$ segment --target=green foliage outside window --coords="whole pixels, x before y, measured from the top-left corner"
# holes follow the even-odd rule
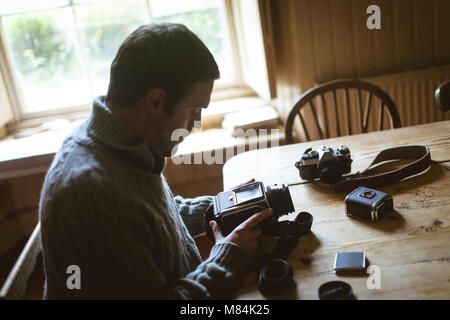
[[[65,39],[63,33],[58,30],[52,18],[45,16],[38,17],[22,16],[18,16],[13,18],[7,26],[7,32],[15,61],[22,74],[26,75],[32,72],[37,72],[42,80],[46,80],[56,73],[68,73],[75,67],[76,63],[74,56],[74,48]]]
[[[94,77],[105,77],[109,76],[109,70],[111,63],[115,56],[121,44],[130,33],[143,23],[134,17],[126,11],[120,13],[110,12],[93,11],[81,18],[84,26],[83,33],[89,61],[89,66]]]
[[[223,43],[221,31],[221,26],[219,12],[219,8],[210,8],[200,11],[192,11],[169,16],[156,17],[155,22],[165,22],[180,23],[185,25],[199,37],[206,45],[215,56],[219,56],[223,47]]]
[[[26,76],[30,75],[37,80],[47,80],[56,75],[69,75],[78,65],[74,45],[66,39],[67,32],[59,30],[54,20],[49,16],[39,16],[19,15],[11,19],[7,24],[7,32],[15,62],[21,73]],[[121,13],[94,11],[83,17],[83,35],[90,71],[95,78],[107,78],[110,65],[122,41],[136,28],[141,25],[141,21],[135,21],[125,12]],[[219,58],[223,47],[223,40],[221,36],[221,26],[218,8],[209,8],[201,11],[193,11],[167,16],[158,17],[153,22],[171,22],[184,24],[202,39],[215,56]]]

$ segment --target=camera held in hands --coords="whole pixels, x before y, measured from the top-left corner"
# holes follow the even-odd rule
[[[277,226],[282,223],[278,222],[279,217],[295,211],[291,196],[288,187],[284,184],[280,186],[276,185],[264,187],[263,182],[256,182],[236,187],[228,191],[224,191],[215,196],[212,204],[205,214],[205,227],[210,238],[214,239],[209,223],[212,219],[216,221],[223,235],[225,236],[232,232],[236,227],[253,215],[268,208],[273,210],[273,215],[263,221],[258,225],[263,231],[263,235],[275,235],[283,231]]]
[[[309,148],[304,152],[300,160],[295,163],[295,165],[299,170],[300,178],[307,180],[312,180],[319,178],[322,183],[335,183],[343,179],[343,174],[349,173],[351,170],[351,165],[352,161],[350,151],[345,145],[341,145],[338,149],[334,150],[328,146],[321,146],[317,151]]]

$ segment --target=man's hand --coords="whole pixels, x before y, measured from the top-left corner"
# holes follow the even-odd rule
[[[267,209],[255,214],[243,222],[238,226],[225,238],[222,234],[219,227],[215,221],[210,221],[210,226],[213,232],[215,238],[216,244],[224,242],[231,242],[236,244],[240,246],[247,254],[252,255],[256,255],[258,248],[258,241],[262,234],[262,230],[259,228],[255,228],[259,223],[272,215],[273,211],[272,209]]]
[[[237,241],[229,240],[228,237],[232,234],[228,234],[227,241],[220,231],[215,221],[210,222],[211,229],[213,231],[216,242],[214,243],[206,234],[206,231],[194,237],[195,242],[203,260],[207,259],[211,250],[215,243],[224,242],[228,241],[233,242],[242,246],[241,244],[236,242],[242,242],[242,239]],[[253,178],[248,181],[238,185],[238,187],[254,182],[255,182],[255,178]],[[251,245],[257,247],[257,239],[256,243]],[[216,235],[215,228],[217,228],[218,235]],[[253,216],[248,219],[249,221]],[[238,238],[241,238],[245,235],[241,235],[243,236]],[[213,228],[213,224],[215,227]]]

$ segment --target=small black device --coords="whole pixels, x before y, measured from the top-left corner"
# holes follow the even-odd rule
[[[212,204],[205,213],[205,227],[210,238],[214,239],[209,223],[212,219],[216,221],[222,233],[226,236],[240,224],[254,214],[268,208],[272,208],[273,212],[272,216],[259,223],[264,235],[271,235],[279,231],[278,224],[282,223],[277,221],[279,217],[295,211],[291,196],[288,188],[285,184],[264,187],[263,182],[255,182],[236,187],[228,191],[224,191],[215,196]]]
[[[343,174],[349,173],[351,170],[351,165],[352,161],[350,151],[347,146],[343,145],[338,148],[339,149],[334,150],[328,146],[322,146],[316,151],[309,147],[303,154],[300,160],[295,163],[295,165],[298,169],[301,178],[307,180],[312,180],[319,178],[322,183],[335,183],[343,179]]]
[[[388,213],[393,210],[393,199],[391,195],[377,190],[364,187],[358,187],[349,194],[347,196],[344,201],[346,206],[346,212],[347,216],[366,219],[373,222],[377,222]]]

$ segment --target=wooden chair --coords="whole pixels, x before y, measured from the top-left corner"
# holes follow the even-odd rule
[[[436,104],[439,109],[444,112],[450,110],[450,80],[448,80],[444,82],[436,89],[435,94],[435,96]]]
[[[35,267],[37,257],[41,250],[40,237],[40,221],[38,223],[15,264],[7,278],[0,292],[0,299],[19,299],[23,298],[26,292],[28,281]]]
[[[330,137],[355,134],[378,130],[382,130],[386,121],[385,112],[390,128],[397,128],[401,127],[400,117],[395,104],[388,94],[380,88],[373,84],[359,80],[348,80],[344,79],[331,81],[315,87],[302,94],[297,102],[289,113],[285,126],[286,143],[290,144],[294,142],[294,124],[297,117],[300,119],[300,126],[303,131],[307,141],[311,140],[310,130],[313,125],[315,128],[316,136],[320,139],[330,138]],[[371,117],[376,115],[378,112],[378,124],[376,130],[369,130],[376,125]],[[356,110],[353,116],[350,110]],[[365,105],[363,108],[363,100],[365,96]],[[372,106],[375,102],[375,108],[373,111]],[[317,108],[316,105],[321,105],[321,108]],[[343,107],[339,102],[343,102]],[[307,112],[310,111],[309,118]],[[332,131],[335,131],[334,136]]]

